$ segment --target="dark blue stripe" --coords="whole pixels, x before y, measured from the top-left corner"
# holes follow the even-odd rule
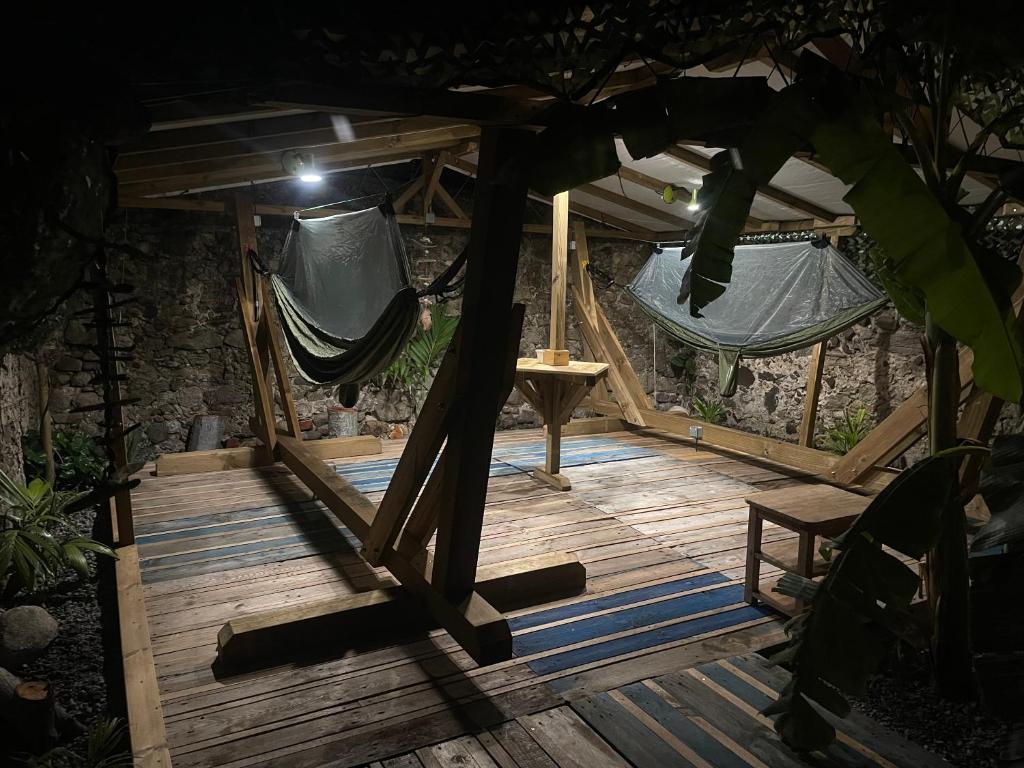
[[[573,604],[540,611],[507,620],[512,631],[516,631],[624,605],[726,581],[727,577],[717,572],[713,572],[651,586],[637,588],[623,592]]]
[[[585,664],[664,644],[771,615],[770,611],[757,607],[742,607],[733,610],[674,624],[657,629],[603,642],[528,662],[530,669],[539,675],[562,671]]]
[[[265,529],[300,520],[313,522],[330,524],[327,509],[314,502],[304,507],[285,508],[284,514],[273,515],[227,523],[210,525],[195,524],[201,521],[190,522],[187,529],[139,535],[135,538],[140,545],[152,544],[160,542],[227,534],[233,532],[252,529]]]
[[[293,544],[312,542],[332,544],[335,550],[352,551],[361,544],[354,535],[349,534],[347,537],[335,528],[331,527],[316,532],[299,534],[274,539],[268,541],[252,542],[195,552],[159,556],[142,559],[139,566],[143,569],[161,566],[178,565],[213,558],[222,558],[226,556],[247,554],[258,551],[271,550]]]
[[[626,696],[709,763],[717,768],[748,768],[748,764],[741,758],[711,736],[676,709],[672,705],[642,683],[633,683],[618,690]]]
[[[517,636],[513,640],[514,654],[524,656],[670,620],[722,607],[743,601],[743,586],[736,585],[718,588],[695,594],[687,594],[648,605],[623,609],[609,614],[587,618]]]
[[[181,565],[159,570],[142,570],[142,583],[153,583],[259,565],[284,562],[295,559],[317,555],[329,554],[337,551],[337,547],[332,543],[308,542],[281,548],[249,553],[224,560],[215,560]]]
[[[293,510],[321,509],[319,502],[312,500],[305,501],[297,500],[289,502],[250,507],[224,512],[201,514],[154,522],[144,522],[137,520],[135,527],[137,538],[167,532],[176,531],[188,526],[202,526],[254,519],[262,515],[273,517],[273,513],[289,513]]]
[[[696,667],[700,672],[750,706],[760,711],[775,701],[776,697],[770,697],[717,664],[709,663]],[[830,756],[835,764],[854,767],[874,768],[877,764],[854,749],[838,741],[834,741],[824,752]],[[831,724],[836,725],[837,721],[833,719]]]

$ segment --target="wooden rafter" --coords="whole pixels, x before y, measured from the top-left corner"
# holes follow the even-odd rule
[[[667,208],[658,208],[628,197],[628,196],[608,190],[595,184],[585,184],[575,189],[578,191],[622,207],[650,218],[656,219],[680,228],[685,229],[694,225],[691,220],[677,215]]]
[[[415,131],[398,135],[388,135],[334,144],[320,148],[315,154],[319,165],[341,162],[351,162],[407,152],[434,150],[453,146],[466,139],[478,135],[479,129],[474,126],[462,125]],[[181,180],[195,177],[240,176],[259,174],[287,175],[282,166],[281,152],[276,151],[218,160],[189,162],[118,172],[119,183],[124,186],[158,182],[180,186]]]
[[[766,184],[758,186],[758,194],[767,199],[791,209],[804,213],[814,218],[829,222],[834,221],[839,215],[772,185]],[[679,146],[673,146],[664,150],[664,154],[682,163],[707,172],[711,171],[711,163],[709,158],[701,154]]]
[[[328,115],[312,114],[283,118],[293,124],[314,124],[312,129],[278,132],[281,128],[268,128],[264,125],[273,121],[252,124],[256,135],[241,136],[198,144],[194,143],[201,129],[192,129],[193,138],[181,137],[182,144],[152,149],[129,148],[120,153],[115,164],[115,170],[119,175],[150,168],[150,174],[158,173],[157,169],[169,166],[184,167],[186,172],[190,172],[188,165],[270,153],[279,153],[292,149],[304,149],[333,148],[360,140],[406,135],[441,128],[437,121],[421,118],[379,119],[357,118],[348,126],[352,135],[342,137]],[[182,132],[161,132],[153,136],[163,142]],[[212,133],[212,129],[207,128],[202,133]]]

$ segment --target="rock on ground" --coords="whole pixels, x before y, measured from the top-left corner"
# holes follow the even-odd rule
[[[44,608],[34,605],[22,605],[0,613],[0,666],[17,667],[36,659],[44,653],[58,634],[58,623]]]

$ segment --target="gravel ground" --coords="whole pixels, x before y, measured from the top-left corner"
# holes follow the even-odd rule
[[[83,580],[73,573],[45,593],[20,601],[42,605],[59,624],[59,634],[44,655],[20,668],[10,670],[22,678],[49,681],[58,703],[86,727],[122,708],[118,685],[124,688],[119,678],[120,658],[117,643],[112,561],[105,557],[98,567],[93,561],[91,578]],[[97,523],[96,510],[83,510],[73,516],[81,533],[109,542],[109,531],[97,530],[93,525],[104,523],[102,515]],[[75,748],[81,745],[81,737],[68,746]]]
[[[905,676],[894,672],[876,675],[872,680],[867,696],[852,701],[854,706],[877,722],[948,761],[951,765],[966,768],[998,768],[998,756],[1009,733],[1009,727],[991,716],[976,702],[951,702],[940,699],[927,676],[922,672]]]

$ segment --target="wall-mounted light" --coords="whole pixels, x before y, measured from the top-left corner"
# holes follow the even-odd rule
[[[313,153],[294,150],[289,150],[282,154],[281,162],[283,170],[290,175],[296,176],[302,181],[308,183],[316,183],[322,181],[322,176],[317,169]]]
[[[687,206],[687,210],[692,212],[696,212],[700,209],[700,205],[698,199],[698,191],[695,186],[692,191],[690,201]]]

